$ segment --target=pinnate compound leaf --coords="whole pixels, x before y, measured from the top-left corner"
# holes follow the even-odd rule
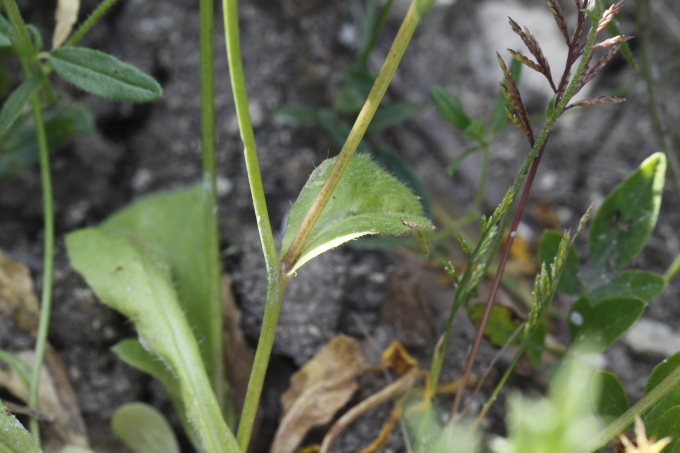
[[[615,277],[609,282],[593,290],[589,295],[590,298],[593,303],[606,298],[619,297],[635,297],[647,303],[662,292],[665,288],[667,284],[662,276],[651,272],[639,270],[632,270],[623,272]]]
[[[629,401],[622,384],[617,377],[610,372],[598,370],[593,377],[591,385],[591,397],[593,402],[593,406],[598,416],[603,422],[608,424],[612,422],[630,408]]]
[[[181,396],[186,408],[187,416],[200,434],[204,450],[220,452],[239,451],[235,439],[223,420],[202,361],[198,346],[190,325],[185,316],[170,278],[170,265],[157,255],[142,253],[125,235],[102,228],[86,228],[67,234],[66,245],[73,268],[82,275],[101,301],[131,319],[134,323],[141,342],[148,351],[158,356],[178,378]]]
[[[664,453],[675,453],[680,452],[680,406],[675,406],[665,412],[658,422],[655,437],[659,439],[661,438],[670,437],[671,441],[663,450]]]
[[[119,60],[112,56],[96,50],[69,46],[56,49],[50,53],[49,61],[56,73],[66,81],[87,92],[114,100],[136,102],[146,102],[158,99],[162,94],[162,88],[155,79],[132,66]]]
[[[464,110],[458,99],[446,89],[437,85],[432,85],[430,89],[430,96],[440,114],[455,127],[462,131],[466,130],[471,123],[471,120]]]
[[[134,453],[179,453],[180,450],[173,431],[163,414],[153,407],[144,403],[135,402],[122,405],[112,414],[111,425],[113,430],[117,437]]]
[[[318,220],[307,240],[298,259],[290,273],[294,272],[305,263],[319,254],[353,239],[363,236],[381,234],[402,235],[414,230],[423,234],[429,234],[434,228],[430,220],[424,217],[420,201],[404,185],[373,162],[369,155],[358,154],[353,157],[327,205]],[[290,212],[286,233],[283,239],[281,255],[285,255],[295,234],[326,179],[336,159],[332,158],[323,162],[311,175]]]
[[[0,400],[0,453],[42,453],[42,451],[35,443],[31,435],[15,417],[9,413],[4,404]]]
[[[579,265],[579,259],[576,251],[574,247],[570,247],[557,288],[561,293],[572,295],[577,295],[581,294],[583,287],[578,277]],[[558,253],[559,245],[563,235],[555,231],[549,230],[545,230],[540,239],[538,250],[538,255],[539,263],[545,263],[546,266],[550,266],[553,262]]]
[[[582,352],[599,352],[603,350],[627,331],[642,314],[646,304],[638,299],[629,297],[603,299],[593,305],[587,297],[581,297],[573,305],[569,314],[568,326],[574,345],[580,345]]]
[[[14,123],[30,100],[32,96],[36,93],[41,83],[41,75],[35,74],[22,83],[10,95],[4,103],[0,112],[0,136],[4,135]]]
[[[588,240],[589,252],[594,270],[600,274],[604,274],[622,267],[636,256],[647,241],[656,223],[661,202],[666,168],[665,154],[658,152],[646,159],[637,170],[612,192],[608,195],[592,221]]]

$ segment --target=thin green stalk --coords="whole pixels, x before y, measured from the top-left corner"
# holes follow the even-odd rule
[[[651,39],[649,23],[650,19],[649,0],[636,0],[636,18],[639,37],[640,52],[642,63],[643,74],[647,89],[649,107],[655,134],[659,143],[667,158],[671,184],[679,200],[680,200],[680,165],[678,152],[673,147],[673,141],[667,129],[663,124],[662,114],[659,110],[656,100],[656,96],[654,88],[655,81],[651,69]]]
[[[288,280],[281,272],[269,219],[257,155],[253,130],[250,118],[240,47],[237,4],[237,0],[223,0],[224,27],[231,82],[241,136],[243,143],[247,171],[260,238],[262,244],[267,272],[267,296],[263,324],[241,416],[237,436],[238,445],[243,452],[247,451],[258,407],[267,368],[272,349],[281,306],[284,288]]]
[[[408,44],[419,21],[416,14],[415,2],[412,2],[390,50],[364,105],[361,110],[337,159],[321,189],[301,224],[281,262],[284,272],[288,272],[296,262],[308,237],[344,173],[384,95]]]
[[[68,40],[64,44],[64,46],[75,46],[80,40],[105,13],[115,4],[117,0],[104,0],[93,12]]]
[[[591,453],[603,446],[632,423],[636,415],[641,415],[650,409],[666,395],[666,394],[680,383],[680,367],[679,366],[636,404],[606,427],[592,439],[574,453]]]
[[[667,285],[680,271],[680,254],[679,254],[668,269],[664,274],[663,277]]]
[[[203,184],[203,210],[206,242],[204,251],[207,265],[210,303],[209,305],[211,322],[210,328],[212,345],[210,345],[212,369],[207,369],[214,392],[221,409],[224,410],[225,383],[223,350],[221,284],[221,275],[219,249],[218,209],[216,191],[216,159],[214,91],[214,0],[200,0],[200,85],[201,107],[201,129]]]

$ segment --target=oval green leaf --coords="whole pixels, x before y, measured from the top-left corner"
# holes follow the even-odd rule
[[[647,303],[659,294],[665,289],[667,283],[662,276],[651,272],[639,270],[624,271],[609,282],[597,288],[590,293],[589,297],[593,303],[606,298],[619,297],[635,297]]]
[[[680,452],[680,406],[675,406],[664,413],[658,423],[656,433],[657,438],[671,437],[671,441],[663,450],[664,453],[675,453]]]
[[[675,406],[680,405],[680,387],[676,387],[667,394],[651,409],[645,414],[644,419],[648,435],[657,435],[657,425],[664,414],[670,409]],[[650,392],[680,365],[680,351],[659,363],[650,374],[644,389],[645,396]]]
[[[611,298],[602,300],[593,306],[587,297],[582,297],[573,304],[569,314],[568,326],[574,345],[578,345],[582,352],[600,352],[615,341],[629,329],[642,314],[646,304],[638,299],[632,298]]]
[[[56,73],[69,83],[87,92],[114,100],[134,102],[146,102],[158,99],[162,94],[162,88],[155,79],[132,66],[119,60],[112,56],[93,49],[72,47],[62,47],[50,53],[49,61]]]
[[[645,395],[652,391],[655,387],[676,369],[680,364],[680,351],[659,363],[653,370],[648,379],[644,389],[644,393]]]
[[[581,294],[583,287],[578,275],[579,269],[579,259],[576,251],[574,247],[570,247],[557,288],[561,293],[572,295],[577,295]],[[538,252],[539,263],[545,263],[548,269],[553,262],[558,252],[560,242],[562,239],[562,234],[551,230],[545,230],[542,235],[539,243]]]
[[[455,127],[464,132],[470,125],[472,121],[464,110],[458,99],[446,89],[437,85],[432,85],[430,89],[430,97],[441,115],[450,123]]]
[[[600,370],[594,374],[591,384],[591,396],[594,408],[597,415],[604,423],[608,424],[612,422],[630,408],[629,401],[623,386],[617,377],[609,372]]]
[[[666,159],[664,153],[655,153],[644,161],[639,168],[611,193],[607,197],[593,219],[589,234],[588,243],[593,269],[600,275],[620,268],[632,260],[641,250],[648,239],[656,223],[661,202],[666,168]]]
[[[112,414],[111,424],[113,431],[119,439],[135,453],[179,453],[180,450],[173,431],[163,414],[148,404],[134,402],[122,405]]]
[[[32,96],[36,93],[41,83],[41,75],[35,74],[20,84],[10,95],[4,103],[0,112],[0,136],[4,135],[14,123],[30,100]]]
[[[0,402],[0,452],[5,453],[42,453],[42,451],[35,443],[31,435],[15,417],[11,415],[1,400]]]
[[[423,214],[420,202],[404,185],[373,162],[369,155],[359,154],[353,157],[332,196],[311,232],[296,263],[290,273],[294,273],[300,266],[321,253],[358,237],[377,234],[402,235],[414,230],[427,234],[433,230],[433,225]],[[282,243],[281,256],[285,255],[295,234],[326,179],[336,159],[332,158],[323,162],[310,176],[290,212],[287,228]]]

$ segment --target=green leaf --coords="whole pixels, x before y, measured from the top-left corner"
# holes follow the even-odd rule
[[[13,32],[11,25],[4,16],[5,15],[0,14],[0,47],[8,47],[12,45],[12,41],[11,39]]]
[[[401,183],[378,166],[366,154],[357,154],[351,160],[331,198],[310,234],[302,250],[301,255],[290,272],[293,273],[306,262],[321,253],[358,237],[379,234],[402,235],[416,229],[428,234],[434,229],[431,222],[423,216],[420,201]],[[285,255],[295,234],[326,179],[336,158],[326,160],[314,170],[291,209],[285,236],[283,237],[281,256]]]
[[[517,315],[514,310],[509,307],[500,305],[493,305],[489,317],[488,323],[484,332],[485,337],[495,345],[499,346],[503,346],[517,329],[521,322],[521,320]],[[478,329],[485,309],[485,304],[475,304],[467,306],[467,312],[470,319]],[[517,344],[519,340],[517,336],[512,344]]]
[[[181,305],[196,338],[200,339],[199,347],[208,376],[214,376],[214,368],[222,365],[221,349],[218,345],[222,342],[221,322],[216,324],[213,320],[220,315],[219,305],[210,299],[210,289],[209,273],[204,253],[206,247],[202,189],[200,185],[195,185],[187,189],[156,194],[142,198],[108,218],[101,226],[106,230],[122,234],[129,238],[139,249],[158,257],[170,266],[169,271]]]
[[[588,243],[593,269],[599,274],[604,274],[624,266],[640,252],[650,235],[656,223],[660,206],[666,168],[666,159],[664,153],[655,153],[644,161],[639,168],[611,193],[607,197],[593,219],[589,234]]]
[[[602,299],[617,297],[635,297],[647,303],[662,292],[666,286],[666,282],[662,276],[651,272],[639,270],[632,270],[623,272],[615,277],[609,282],[593,290],[589,295],[591,301],[596,302]]]
[[[4,135],[14,123],[30,100],[32,96],[36,93],[41,83],[41,77],[38,73],[27,79],[14,90],[4,103],[0,112],[0,136]]]
[[[472,121],[464,110],[458,99],[446,89],[437,85],[432,85],[430,88],[430,97],[434,103],[437,109],[443,117],[455,127],[462,131],[466,130]]]
[[[205,452],[234,452],[239,451],[235,438],[224,422],[203,364],[196,339],[182,308],[170,276],[171,266],[151,249],[140,252],[125,235],[103,228],[85,228],[66,235],[66,244],[72,267],[82,275],[101,301],[129,318],[134,323],[141,342],[149,352],[159,357],[178,378],[182,399],[185,405],[187,416],[198,432]],[[179,237],[177,243],[192,239]]]
[[[1,30],[0,32],[0,47],[10,47],[12,44],[11,40],[8,35],[4,34]]]
[[[111,420],[112,429],[118,438],[131,450],[135,453],[179,453],[180,450],[173,431],[165,417],[156,409],[145,403],[134,402],[121,405],[113,414]]]
[[[638,67],[634,59],[630,46],[628,42],[625,42],[620,45],[620,52],[626,60],[633,70],[638,71]],[[608,23],[606,27],[607,32],[612,36],[618,36],[623,35],[619,26],[618,22],[615,18]],[[611,6],[611,2],[608,0],[604,0],[603,8],[607,9]]]
[[[476,151],[481,150],[480,146],[474,146],[466,150],[460,155],[450,164],[445,168],[444,172],[447,177],[452,177],[456,170],[464,160]]]
[[[633,298],[610,298],[601,300],[592,306],[588,297],[581,297],[573,305],[570,311],[568,326],[574,344],[579,346],[583,352],[600,352],[611,344],[628,330],[641,315],[646,305],[643,301]]]
[[[289,119],[297,123],[308,125],[318,124],[318,110],[312,107],[296,105],[287,105],[276,110],[275,115],[278,117]]]
[[[332,111],[324,109],[319,111],[318,117],[321,124],[339,149],[342,148],[348,136],[351,129],[349,125],[344,122],[336,123],[336,116]],[[357,148],[357,153],[367,153],[372,154],[373,150],[363,138]]]
[[[396,101],[380,106],[377,110],[368,128],[368,131],[376,131],[381,130],[401,124],[413,118],[420,110],[422,106],[419,104],[407,101]]]
[[[436,0],[415,0],[416,4],[416,16],[419,20],[423,18],[434,4]]]
[[[504,109],[510,105],[502,92],[499,92],[498,96],[493,108],[490,121],[490,133],[493,135],[504,127],[508,121],[507,116]],[[516,84],[519,85],[522,71],[522,64],[517,59],[512,58],[509,69],[512,77]]]
[[[356,114],[360,111],[364,103],[365,97],[362,93],[352,86],[342,85],[335,94],[333,101],[333,109],[340,113],[349,115]]]
[[[368,70],[360,67],[354,67],[346,70],[343,74],[343,83],[355,90],[365,99],[368,95],[374,84],[375,80],[375,76]]]
[[[680,451],[680,406],[675,406],[664,413],[664,414],[659,421],[656,434],[657,438],[671,437],[671,441],[663,450],[664,453],[676,453]]]
[[[657,435],[657,425],[665,412],[671,408],[680,404],[680,388],[676,387],[667,394],[651,409],[645,414],[644,419],[648,435]],[[680,365],[680,351],[659,363],[650,374],[644,389],[645,396],[650,392]]]
[[[555,112],[555,106],[558,95],[556,92],[555,96],[554,94],[549,101],[546,113],[546,118],[550,119],[554,116]]]
[[[161,87],[156,80],[132,66],[119,60],[112,56],[93,49],[72,47],[61,47],[50,53],[49,61],[56,73],[69,83],[87,92],[107,98],[121,101],[140,102],[146,102],[155,100],[161,97],[162,93]]]
[[[648,378],[647,382],[644,389],[644,394],[646,395],[650,392],[679,366],[680,366],[680,352],[678,352],[657,364]]]
[[[38,162],[38,148],[34,125],[29,125],[21,128],[9,138],[0,151],[0,181],[15,176]],[[94,115],[89,109],[81,105],[75,105],[65,108],[53,117],[45,121],[45,130],[47,137],[48,151],[53,152],[57,150],[74,134],[81,135],[91,132],[95,127]]]
[[[0,349],[0,361],[4,361],[17,375],[21,381],[24,388],[28,391],[32,373],[32,367],[26,363],[13,354],[10,353],[4,350]]]
[[[561,293],[572,295],[577,295],[581,294],[583,290],[583,286],[578,277],[579,267],[579,259],[575,248],[571,247],[567,255],[562,273],[557,288]],[[544,263],[549,268],[557,255],[562,234],[551,230],[545,230],[542,235],[539,243],[538,252],[538,259],[540,264]]]
[[[137,339],[127,339],[119,342],[112,349],[124,362],[131,366],[156,378],[161,382],[173,405],[187,436],[190,440],[197,451],[200,451],[201,445],[197,434],[187,418],[185,408],[181,398],[181,394],[179,382],[175,376],[162,361],[144,349]]]
[[[591,397],[595,411],[599,417],[604,423],[608,424],[612,422],[630,408],[629,401],[623,386],[616,376],[609,372],[600,370],[596,372],[592,379],[591,388]]]
[[[15,417],[11,415],[1,400],[0,403],[0,453],[42,453],[42,451],[35,443],[31,435]]]
[[[486,131],[485,127],[482,121],[477,120],[473,120],[464,131],[463,135],[466,140],[471,141],[483,142]]]

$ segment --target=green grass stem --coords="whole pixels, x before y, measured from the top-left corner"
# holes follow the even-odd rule
[[[64,46],[75,46],[80,40],[118,0],[104,0],[80,26],[64,44]]]

